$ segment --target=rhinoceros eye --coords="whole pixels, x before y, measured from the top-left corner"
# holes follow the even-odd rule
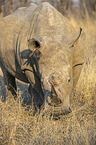
[[[72,81],[70,80],[72,79],[68,79],[68,82]]]

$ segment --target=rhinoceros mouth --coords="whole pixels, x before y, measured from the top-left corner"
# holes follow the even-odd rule
[[[65,115],[66,115],[72,112],[71,108],[70,107],[65,109],[64,107],[63,109],[63,105],[62,107],[54,107],[52,111],[52,115],[56,116]]]
[[[64,107],[63,105],[56,107],[58,106],[54,107],[56,106],[51,106],[47,104],[45,108],[45,112],[48,112],[49,115],[55,117],[60,117],[64,115],[67,115],[73,111],[71,109],[70,106],[68,107]]]

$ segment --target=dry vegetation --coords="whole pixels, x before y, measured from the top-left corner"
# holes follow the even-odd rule
[[[96,118],[95,113],[96,105],[95,107],[96,89],[96,21],[90,19],[85,21],[78,21],[71,17],[71,21],[76,28],[82,27],[83,28],[83,32],[81,40],[81,44],[85,51],[85,63],[82,70],[77,86],[74,91],[73,95],[71,99],[71,104],[73,112],[68,115],[62,116],[59,120],[55,120],[51,118],[46,114],[42,117],[42,111],[39,115],[38,112],[34,117],[33,115],[33,111],[31,107],[29,110],[24,109],[27,107],[22,107],[21,102],[21,96],[22,90],[24,91],[23,87],[27,88],[26,87],[22,85],[22,87],[19,82],[19,85],[21,89],[21,91],[18,87],[18,99],[15,101],[11,96],[7,98],[5,102],[0,101],[0,145],[8,145],[6,144],[13,145],[48,145],[52,144],[57,145],[59,144],[64,145],[94,145],[96,144],[95,139],[96,135],[95,126]],[[2,75],[0,77],[0,87],[1,85],[3,90]],[[0,96],[2,96],[2,90],[0,90]]]

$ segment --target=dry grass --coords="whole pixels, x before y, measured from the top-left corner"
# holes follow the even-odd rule
[[[95,113],[95,108],[96,81],[96,21],[90,21],[92,20],[86,22],[80,21],[79,20],[77,24],[75,18],[71,18],[71,22],[74,24],[78,31],[79,26],[83,28],[83,32],[81,40],[81,44],[85,51],[85,60],[86,60],[84,65],[77,85],[74,91],[74,95],[71,99],[71,104],[73,111],[71,114],[67,115],[61,117],[60,120],[54,120],[47,115],[47,114],[42,117],[42,112],[38,115],[33,116],[33,111],[31,107],[29,110],[30,111],[26,111],[24,107],[22,107],[21,102],[21,93],[22,91],[18,90],[18,98],[16,101],[11,97],[7,98],[5,103],[0,100],[0,145],[4,144],[5,145],[9,144],[10,145],[40,145],[38,144],[47,145],[53,144],[56,145],[60,144],[63,145],[94,145],[96,144],[95,139],[96,134],[95,127],[95,120],[96,122]],[[18,84],[21,88],[21,90],[24,88]]]

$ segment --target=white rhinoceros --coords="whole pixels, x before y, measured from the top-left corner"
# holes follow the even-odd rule
[[[34,94],[34,104],[40,107],[45,101],[46,97],[49,105],[54,109],[53,114],[65,114],[71,112],[70,105],[70,97],[73,88],[76,84],[79,77],[84,59],[84,53],[80,46],[78,40],[81,34],[81,30],[76,33],[73,27],[65,17],[52,6],[49,3],[45,2],[38,6],[33,3],[28,6],[23,8],[19,8],[18,10],[11,14],[5,17],[0,20],[0,63],[5,76],[7,85],[9,90],[11,90],[12,94],[16,97],[16,92],[17,86],[16,88],[15,78],[16,78],[22,81],[30,84],[29,88],[29,92],[31,95]]]

